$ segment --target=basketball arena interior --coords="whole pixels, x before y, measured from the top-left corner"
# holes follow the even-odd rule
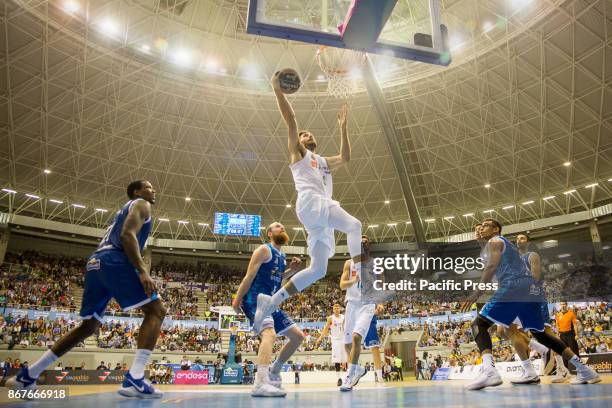
[[[0,1],[0,404],[15,407],[273,407],[482,407],[608,407],[612,405],[612,91],[612,3],[607,0],[4,0]]]

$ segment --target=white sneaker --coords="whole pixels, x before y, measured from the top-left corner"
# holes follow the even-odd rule
[[[352,390],[351,381],[351,376],[347,375],[343,381],[341,386],[340,387],[340,391],[350,391]]]
[[[358,383],[361,378],[367,374],[366,369],[358,365],[350,379],[351,383],[350,381],[351,388],[355,387]]]
[[[569,378],[570,374],[568,370],[564,368],[560,370],[561,369],[557,368],[557,374],[552,378],[551,383],[565,383]]]
[[[260,383],[256,384],[250,394],[254,397],[285,397],[287,392],[278,388],[274,386],[270,383]]]
[[[253,329],[255,333],[259,333],[264,319],[269,316],[275,310],[271,303],[271,296],[260,293],[257,297],[257,306],[256,311],[253,322]]]
[[[533,369],[531,373],[523,373],[520,378],[511,380],[512,385],[513,384],[520,385],[535,384],[539,384],[541,380],[540,381],[539,375],[534,372]]]
[[[14,376],[7,379],[5,385],[8,388],[10,388],[16,391],[31,390],[36,390],[37,386],[36,379],[29,376],[28,368],[21,368],[19,372]],[[32,398],[28,397],[28,393],[23,393],[21,398],[25,400],[31,400]]]
[[[498,372],[494,369],[483,369],[479,376],[472,382],[466,385],[465,388],[468,390],[479,390],[486,387],[491,387],[501,385],[503,381]]]
[[[282,378],[280,374],[280,373],[275,374],[270,371],[269,370],[268,377],[268,382],[278,389],[283,390],[282,383]]]
[[[581,370],[577,370],[577,374],[575,378],[570,381],[570,383],[575,385],[578,384],[592,384],[600,382],[601,380],[600,376],[598,375],[596,371],[589,367],[584,368],[586,369]]]

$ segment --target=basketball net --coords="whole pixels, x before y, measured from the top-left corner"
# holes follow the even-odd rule
[[[327,92],[338,99],[345,99],[354,94],[357,88],[357,81],[359,73],[367,58],[366,53],[357,51],[332,47],[322,46],[317,50],[316,56],[317,62],[327,79],[328,83]]]

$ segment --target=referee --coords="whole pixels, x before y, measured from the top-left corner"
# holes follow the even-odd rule
[[[577,333],[581,331],[581,325],[574,312],[568,309],[566,302],[561,302],[561,311],[556,316],[556,321],[559,332],[560,338],[566,346],[567,346],[579,357],[579,347],[577,341]],[[564,358],[564,363],[567,368],[569,368],[568,364],[568,360]]]

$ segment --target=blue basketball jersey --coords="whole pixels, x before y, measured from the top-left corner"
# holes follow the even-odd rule
[[[514,281],[530,277],[531,274],[524,261],[521,257],[516,246],[515,246],[503,236],[496,236],[503,241],[505,247],[502,254],[500,261],[495,272],[495,274],[501,287],[511,285]]]
[[[285,254],[279,251],[272,246],[269,242],[267,245],[271,252],[272,256],[268,262],[262,264],[259,268],[249,290],[244,298],[244,303],[249,304],[255,304],[257,299],[257,295],[261,293],[268,295],[272,295],[280,288],[282,280],[282,276],[285,270]]]
[[[523,260],[530,275],[533,276],[531,269],[531,265],[529,259],[532,254],[535,254],[535,252],[530,251],[526,253],[521,255],[521,259]],[[541,275],[539,280],[538,280],[534,278],[535,285],[541,289],[541,294],[545,294],[544,287],[544,280],[542,275]]]
[[[113,221],[108,228],[97,249],[96,252],[111,250],[123,252],[123,247],[120,236],[126,218],[132,205],[139,199],[129,201],[117,212]],[[138,244],[141,251],[144,249],[146,242],[151,231],[152,226],[151,217],[145,221],[137,235]]]

